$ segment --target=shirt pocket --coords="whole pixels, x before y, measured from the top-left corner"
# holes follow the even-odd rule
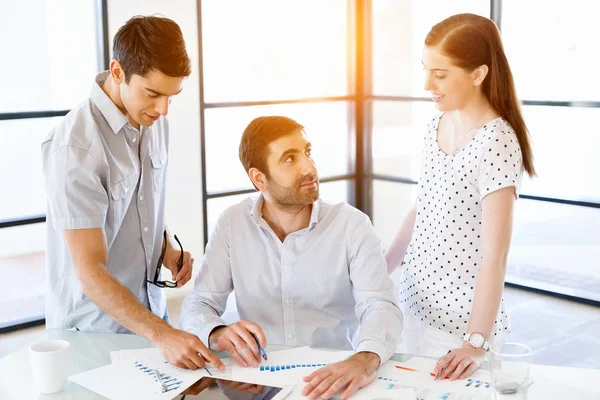
[[[166,149],[163,148],[158,151],[150,155],[151,163],[151,172],[154,192],[161,192],[165,178],[165,174],[167,161],[167,154]]]
[[[137,184],[137,179],[138,174],[132,172],[132,174],[113,185],[110,188],[111,206],[113,215],[113,219],[116,230],[120,225],[128,208],[135,189],[135,185]]]

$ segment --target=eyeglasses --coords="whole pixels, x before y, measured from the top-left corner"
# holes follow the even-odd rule
[[[153,281],[147,280],[148,283],[151,283],[161,288],[177,288],[177,282],[167,281],[162,281],[158,280],[161,268],[163,264],[164,257],[166,252],[167,244],[167,234],[166,229],[163,233],[163,244],[162,251],[157,264]],[[182,269],[184,256],[184,251],[181,243],[177,237],[177,235],[173,235],[180,248],[181,253],[179,258],[177,262],[177,270],[178,272]]]

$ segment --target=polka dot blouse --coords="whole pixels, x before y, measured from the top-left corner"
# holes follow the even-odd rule
[[[481,222],[482,216],[482,200],[487,194],[506,187],[514,186],[518,194],[523,171],[521,153],[516,134],[508,122],[501,118],[494,119],[480,129],[465,147],[455,155],[447,155],[438,147],[437,134],[441,113],[429,123],[426,131],[418,194],[417,213],[413,235],[405,258],[400,287],[400,300],[405,312],[409,312],[425,323],[457,336],[461,336],[466,332],[471,313],[476,281],[482,260]],[[495,335],[509,331],[510,325],[502,302],[493,331]]]

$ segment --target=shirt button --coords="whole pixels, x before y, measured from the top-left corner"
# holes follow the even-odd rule
[[[144,227],[144,232],[148,232],[148,227]]]
[[[144,197],[142,196],[140,196],[139,199],[141,201],[143,201]]]
[[[134,144],[137,140],[137,138],[133,138],[132,141]]]
[[[289,339],[291,339],[295,336],[291,333],[289,333],[288,336]]]

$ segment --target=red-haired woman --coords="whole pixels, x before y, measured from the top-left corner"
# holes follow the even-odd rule
[[[407,351],[416,354],[441,357],[436,367],[439,378],[464,379],[477,369],[490,345],[498,342],[501,334],[509,331],[509,322],[502,303],[502,295],[512,228],[513,209],[523,173],[535,175],[529,134],[521,113],[512,76],[497,27],[490,19],[471,14],[458,14],[450,17],[435,25],[426,37],[422,61],[426,74],[425,89],[431,93],[439,113],[430,121],[426,131],[422,167],[416,204],[406,217],[386,255],[390,274],[402,263],[400,301],[405,317],[404,343]]]

